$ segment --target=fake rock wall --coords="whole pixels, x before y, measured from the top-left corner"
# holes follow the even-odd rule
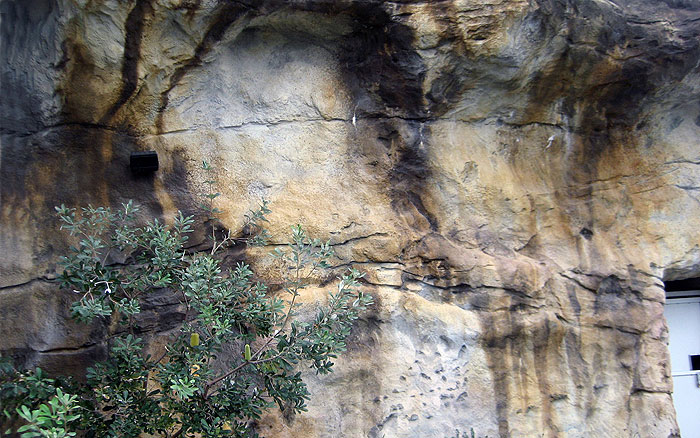
[[[443,437],[472,427],[481,435],[508,437],[677,437],[672,401],[662,281],[700,275],[699,135],[700,131],[700,5],[695,1],[618,0],[290,1],[144,0],[129,1],[7,0],[0,2],[0,142],[0,288],[0,349],[28,363],[73,373],[104,352],[100,327],[88,332],[63,319],[69,297],[58,294],[50,282],[65,242],[52,215],[54,205],[112,204],[133,199],[167,219],[178,209],[194,213],[204,177],[197,167],[203,158],[214,164],[227,226],[238,231],[242,215],[263,197],[271,200],[273,237],[282,242],[288,224],[304,223],[314,235],[332,241],[342,264],[354,264],[367,272],[366,288],[377,302],[352,335],[351,347],[330,377],[307,377],[313,396],[308,413],[294,417],[271,414],[258,427],[267,437]],[[138,150],[157,150],[162,166],[153,178],[133,179],[127,167],[129,153]],[[177,322],[176,304],[153,299],[153,317],[144,328],[153,334]],[[253,252],[245,256],[265,272],[265,258]],[[305,299],[319,300],[319,290],[311,289]]]

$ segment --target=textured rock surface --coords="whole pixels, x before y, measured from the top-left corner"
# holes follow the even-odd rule
[[[457,428],[500,437],[670,437],[677,433],[672,404],[662,281],[700,275],[700,70],[700,4],[693,0],[637,0],[287,1],[143,0],[129,1],[0,1],[0,184],[0,349],[27,362],[72,371],[104,353],[98,328],[89,333],[62,319],[67,301],[49,282],[65,244],[51,214],[55,204],[117,204],[130,197],[168,219],[178,208],[192,213],[205,176],[197,168],[203,158],[215,164],[227,226],[237,231],[242,215],[263,196],[271,201],[274,237],[282,241],[287,223],[304,223],[316,236],[332,239],[343,265],[353,263],[367,271],[367,287],[378,303],[354,332],[352,347],[330,377],[308,379],[314,396],[307,415],[269,415],[258,428],[269,437],[445,437]],[[128,172],[128,155],[134,150],[157,150],[162,168],[151,178],[134,179]],[[155,299],[155,318],[143,324],[148,334],[171,328],[175,304]],[[265,258],[249,253],[264,274]],[[311,302],[322,297],[314,288],[305,299]]]

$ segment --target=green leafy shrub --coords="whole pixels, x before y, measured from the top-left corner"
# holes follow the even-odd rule
[[[339,278],[336,292],[329,294],[328,303],[309,320],[297,314],[299,292],[328,266],[333,253],[329,244],[308,237],[302,226],[292,226],[291,241],[284,249],[278,247],[272,254],[284,275],[280,292],[272,294],[265,283],[257,281],[249,265],[240,262],[232,270],[223,269],[219,254],[230,244],[263,245],[267,236],[262,227],[268,210],[266,202],[247,216],[244,239],[218,233],[215,225],[217,210],[212,204],[218,193],[208,193],[204,207],[209,214],[212,233],[210,250],[194,252],[185,248],[194,220],[179,213],[170,227],[156,220],[140,226],[136,224],[138,208],[130,202],[117,212],[105,207],[75,209],[57,206],[62,228],[78,238],[78,244],[62,260],[61,286],[79,297],[70,310],[74,319],[88,324],[98,319],[111,326],[109,358],[88,368],[83,384],[69,378],[48,379],[39,369],[20,373],[5,364],[0,367],[0,400],[3,406],[4,427],[10,434],[19,422],[22,437],[68,437],[80,430],[93,437],[136,437],[143,433],[166,437],[257,437],[252,423],[273,406],[303,412],[310,395],[297,367],[304,362],[321,375],[332,371],[333,360],[345,350],[352,323],[373,300],[357,290],[362,274],[353,269]],[[164,353],[156,358],[144,353],[145,343],[139,336],[138,318],[146,295],[162,290],[177,296],[185,316],[177,331],[168,338]],[[124,263],[112,263],[116,256]]]
[[[69,423],[73,423],[81,417],[72,413],[76,408],[75,404],[78,397],[74,395],[64,394],[60,388],[56,388],[56,393],[45,403],[40,404],[36,409],[30,410],[26,405],[22,405],[18,410],[19,416],[28,423],[17,430],[23,438],[32,438],[36,437],[57,438],[73,437],[77,434],[68,430]]]

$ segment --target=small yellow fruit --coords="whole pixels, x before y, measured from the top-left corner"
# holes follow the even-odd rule
[[[250,361],[252,357],[251,353],[251,349],[249,344],[246,344],[245,347],[244,354],[244,358],[246,361]]]
[[[199,345],[200,343],[200,338],[198,333],[192,333],[190,339],[190,345],[191,347],[195,347]]]
[[[228,431],[232,431],[232,428],[229,422],[225,422],[222,427],[223,430]]]

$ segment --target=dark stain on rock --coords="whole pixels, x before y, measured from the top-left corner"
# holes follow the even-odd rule
[[[553,394],[550,381],[552,369],[550,361],[557,358],[559,346],[568,332],[555,320],[551,319],[545,314],[535,314],[531,308],[511,308],[501,310],[479,310],[479,316],[484,330],[482,340],[487,362],[492,375],[499,437],[504,438],[511,438],[510,417],[514,409],[521,414],[534,407],[539,410],[547,431],[557,434],[556,409],[551,404],[562,397],[557,394]],[[528,356],[528,348],[532,348],[538,363],[534,370],[524,366],[520,358]],[[526,384],[533,374],[536,378],[537,388],[536,392]],[[518,408],[514,403],[521,402],[527,404]],[[579,348],[569,344],[569,348]],[[516,395],[512,391],[522,391]]]
[[[509,410],[512,397],[507,379],[510,371],[505,365],[509,357],[508,344],[512,344],[512,338],[500,332],[499,327],[506,325],[511,326],[514,315],[510,312],[502,312],[480,311],[479,316],[484,330],[482,337],[487,363],[492,375],[499,438],[510,438]]]
[[[598,324],[602,327],[618,329],[632,333],[641,333],[645,330],[647,321],[638,318],[634,319],[619,319],[618,316],[622,314],[642,314],[644,305],[645,306],[641,292],[632,286],[628,280],[621,279],[615,275],[609,275],[601,280],[597,288],[594,305],[594,311],[598,318]]]
[[[438,222],[436,217],[428,211],[424,204],[420,194],[425,188],[419,184],[427,183],[426,178],[420,175],[422,171],[415,173],[411,172],[422,169],[421,161],[416,155],[414,150],[407,150],[401,156],[399,163],[392,169],[390,178],[393,183],[389,192],[392,199],[392,208],[400,214],[407,214],[412,217],[416,217],[412,212],[417,212],[428,224],[430,231],[437,231],[438,227]],[[410,221],[418,228],[424,228],[417,223]]]
[[[634,131],[646,125],[648,103],[658,101],[659,93],[678,84],[694,69],[700,54],[700,40],[697,26],[679,26],[671,30],[642,20],[600,2],[577,2],[569,0],[560,4],[550,0],[540,0],[525,19],[538,24],[541,30],[537,44],[553,56],[547,64],[541,66],[527,81],[528,105],[520,116],[520,123],[551,122],[553,113],[571,138],[562,176],[565,188],[554,193],[559,203],[567,206],[573,229],[580,229],[581,225],[598,222],[591,202],[579,202],[595,196],[592,183],[601,179],[601,170],[609,171],[611,162],[618,154],[626,157],[626,165],[634,169],[635,149],[646,140]],[[627,171],[620,166],[619,172]]]
[[[549,431],[557,431],[556,420],[556,412],[552,405],[553,398],[560,395],[552,395],[552,389],[549,382],[553,378],[550,362],[559,340],[558,333],[553,333],[553,327],[558,323],[545,317],[540,324],[531,335],[533,339],[534,355],[537,359],[537,365],[534,370],[537,377],[541,405],[539,407],[542,412],[542,416]]]
[[[124,51],[122,67],[122,83],[120,93],[116,101],[103,116],[100,120],[101,124],[107,123],[130,98],[137,88],[138,82],[138,67],[141,49],[141,45],[145,22],[146,15],[152,12],[151,0],[138,0],[128,15],[125,24],[125,34]]]
[[[479,288],[470,296],[470,302],[476,310],[482,326],[481,342],[492,378],[499,438],[508,438],[512,436],[511,425],[512,415],[522,415],[532,409],[538,410],[538,415],[544,422],[545,436],[555,436],[559,433],[557,415],[554,403],[563,398],[561,394],[553,393],[552,384],[558,380],[550,374],[559,366],[554,364],[563,360],[561,346],[568,342],[568,350],[579,351],[579,341],[571,327],[562,323],[548,311],[543,298],[532,292],[531,287],[525,284],[520,285],[515,281],[512,288]],[[521,358],[528,357],[530,350],[534,353],[538,365],[534,370],[526,366]],[[572,353],[572,360],[577,364],[585,364],[579,353]],[[580,305],[574,296],[573,300],[580,311]],[[535,387],[527,382],[535,382]],[[551,288],[551,283],[544,288]],[[503,306],[507,301],[508,307]]]
[[[169,157],[172,163],[168,172],[163,172],[161,176],[164,187],[167,187],[175,205],[186,215],[195,215],[200,208],[195,205],[197,202],[191,198],[197,195],[193,190],[189,183],[189,173],[186,163],[188,161],[187,152],[180,149],[176,149],[169,152]]]
[[[400,17],[392,16],[381,2],[371,3],[358,2],[341,12],[350,16],[354,26],[353,31],[340,43],[339,60],[344,70],[345,83],[355,95],[355,99],[358,104],[358,114],[371,115],[395,115],[402,118],[419,119],[426,117],[422,87],[426,71],[426,67],[414,46],[415,37],[411,28],[400,22]]]
[[[54,213],[54,206],[63,203],[74,208],[89,205],[119,207],[120,203],[132,199],[143,208],[143,220],[161,216],[163,212],[154,185],[154,178],[162,178],[174,203],[179,207],[192,208],[192,195],[188,189],[184,159],[173,158],[172,171],[165,174],[133,179],[128,165],[130,152],[139,146],[139,137],[121,132],[107,131],[103,128],[84,125],[67,125],[38,136],[21,138],[9,149],[3,143],[3,157],[11,158],[18,166],[14,172],[2,172],[2,181],[17,187],[19,192],[3,200],[7,202],[2,208],[11,208],[18,216],[14,221],[24,230],[37,231],[30,236],[33,240],[33,259],[37,264],[52,260],[67,252],[68,238],[67,233],[57,231],[59,223]],[[40,365],[49,367],[57,372],[83,375],[84,368],[97,359],[104,359],[104,333],[96,333],[93,338],[100,348],[62,354],[44,354],[29,347],[25,351],[15,352],[23,365],[31,366]],[[136,329],[148,334],[167,329],[181,322],[181,309],[173,302],[151,301],[150,294],[144,305],[144,311]],[[60,294],[71,300],[73,296]]]
[[[116,207],[130,199],[148,209],[148,213],[159,217],[162,212],[154,187],[154,175],[134,179],[128,166],[131,151],[140,149],[140,138],[123,132],[110,132],[100,128],[92,128],[81,126],[70,126],[57,131],[50,136],[55,142],[41,142],[33,152],[31,160],[39,165],[33,167],[33,190],[43,191],[46,195],[44,206],[37,206],[37,211],[53,211],[53,206],[60,202],[73,206],[81,206],[91,203],[95,205],[112,205]],[[61,148],[53,147],[57,143]]]
[[[380,335],[382,321],[377,316],[376,311],[371,310],[369,315],[364,315],[352,326],[351,331],[346,341],[347,345],[347,351],[351,354],[363,354],[381,347],[378,339]]]
[[[21,65],[17,65],[18,53],[18,48],[25,46],[31,51],[38,43],[45,44],[41,39],[51,35],[50,30],[56,26],[52,16],[58,6],[54,0],[28,0],[20,2],[5,1],[0,3],[0,62],[3,66],[0,78],[0,134],[7,134],[17,133],[21,135],[41,128],[42,105],[46,105],[40,89],[36,91],[32,89],[34,77]],[[41,29],[41,37],[37,36],[37,29]],[[46,56],[45,50],[38,55]]]
[[[580,317],[581,313],[581,305],[576,293],[576,288],[572,285],[568,285],[568,293],[569,303],[577,318],[577,322]]]
[[[593,396],[590,392],[592,388],[586,383],[590,382],[590,375],[589,368],[581,352],[583,348],[580,333],[580,328],[569,328],[566,332],[564,339],[566,355],[566,359],[576,387],[582,389],[587,388],[584,392],[587,402],[593,400]]]
[[[613,130],[631,131],[642,122],[644,104],[649,101],[662,86],[679,82],[694,69],[700,54],[700,42],[697,29],[688,28],[676,31],[672,38],[662,27],[638,25],[634,19],[607,5],[591,1],[581,2],[567,1],[569,7],[556,6],[549,0],[539,0],[539,8],[533,10],[526,19],[540,22],[542,31],[541,45],[550,45],[561,35],[565,35],[567,44],[557,50],[553,44],[550,51],[557,55],[549,65],[533,74],[529,81],[530,105],[523,116],[528,121],[546,121],[555,105],[560,105],[562,114],[569,120],[566,128],[579,137],[571,165],[570,178],[573,183],[587,183],[594,179],[597,173],[598,162],[609,149],[615,146]],[[591,45],[591,23],[594,24],[596,43]]]
[[[597,294],[612,294],[618,296],[622,295],[624,291],[623,290],[621,282],[619,278],[615,275],[611,275],[604,278],[600,283],[598,287]]]
[[[400,119],[394,120],[376,121],[374,128],[376,133],[377,143],[382,144],[373,153],[384,155],[383,161],[387,164],[387,188],[391,201],[391,206],[406,222],[408,226],[421,232],[432,232],[437,231],[439,225],[436,217],[426,203],[428,192],[427,188],[431,180],[431,173],[427,158],[428,137],[425,126],[420,122]]]
[[[415,37],[412,29],[402,21],[404,17],[391,14],[383,2],[369,3],[356,2],[348,6],[326,4],[320,12],[328,14],[343,14],[354,26],[353,30],[343,38],[338,50],[338,60],[343,69],[344,82],[352,94],[358,118],[372,120],[377,133],[376,142],[385,146],[374,151],[388,166],[387,184],[392,207],[413,229],[434,231],[438,229],[437,219],[431,212],[426,198],[430,175],[426,154],[429,145],[424,122],[428,116],[422,89],[426,68],[414,45]],[[357,139],[351,138],[349,142],[354,143]]]

